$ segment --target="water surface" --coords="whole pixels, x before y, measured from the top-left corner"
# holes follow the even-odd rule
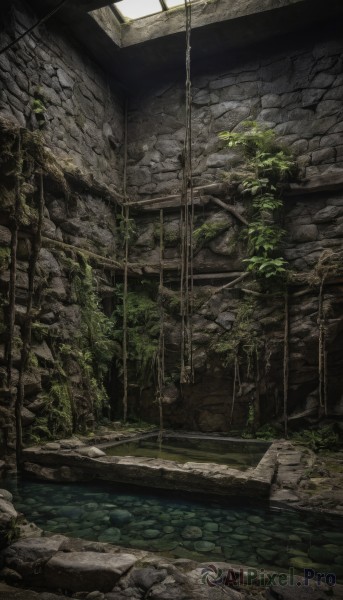
[[[157,458],[175,461],[180,463],[191,462],[208,462],[227,465],[240,470],[245,470],[250,467],[257,465],[271,444],[264,442],[247,442],[238,440],[230,441],[223,439],[192,438],[190,437],[170,437],[164,438],[162,444],[159,443],[157,437],[149,437],[114,445],[105,449],[106,454],[112,456],[131,456],[138,457]]]
[[[14,495],[15,506],[40,527],[51,532],[116,544],[128,548],[137,548],[157,552],[167,556],[189,558],[203,562],[210,561],[224,561],[260,568],[283,570],[293,565],[298,570],[309,567],[335,573],[343,579],[343,520],[315,514],[276,510],[245,505],[241,502],[236,506],[226,507],[213,502],[205,503],[175,495],[171,492],[162,495],[123,488],[117,485],[65,484],[40,483],[13,479],[7,485]]]

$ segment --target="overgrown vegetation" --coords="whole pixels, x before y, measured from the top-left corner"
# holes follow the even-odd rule
[[[283,205],[281,197],[283,188],[289,175],[294,171],[294,159],[288,151],[277,144],[273,130],[263,129],[257,122],[246,122],[244,126],[245,130],[240,133],[222,132],[219,137],[228,142],[228,148],[237,147],[242,148],[246,163],[246,168],[239,182],[242,195],[251,200],[251,213],[252,219],[247,228],[246,233],[249,257],[244,260],[247,266],[247,270],[253,273],[258,279],[283,278],[287,269],[287,262],[280,253],[280,246],[285,233],[279,223],[280,211]]]
[[[142,281],[140,286],[132,287],[127,296],[127,318],[128,340],[128,360],[133,368],[133,379],[140,389],[147,386],[151,383],[153,377],[156,354],[158,346],[159,322],[158,306],[156,301],[157,291],[150,283],[152,282]],[[122,300],[123,294],[123,284],[117,284],[116,289],[116,298],[117,302],[114,313],[115,327],[114,338],[117,343],[116,361],[118,369],[119,375],[122,375],[122,351],[121,353],[123,308]]]
[[[328,450],[333,451],[338,449],[340,445],[340,441],[339,434],[335,430],[334,425],[331,424],[325,425],[317,429],[307,429],[293,434],[293,440],[300,444],[308,447],[315,452],[320,452]]]
[[[233,366],[237,358],[240,363],[246,363],[248,376],[252,370],[254,362],[258,357],[264,346],[264,341],[260,329],[255,322],[255,316],[257,308],[257,301],[250,298],[247,298],[239,304],[235,320],[231,330],[225,333],[212,345],[212,349],[220,359],[221,363],[224,367]]]
[[[99,296],[97,292],[92,267],[85,261],[81,261],[79,270],[74,269],[73,288],[77,302],[81,309],[81,328],[79,333],[76,337],[76,344],[74,348],[73,355],[80,367],[88,388],[94,400],[94,412],[99,417],[103,409],[108,406],[108,399],[104,384],[115,349],[114,336],[114,326],[113,319],[105,315],[101,307]]]
[[[193,231],[193,245],[196,250],[200,249],[214,239],[228,228],[228,223],[225,219],[220,221],[214,221],[210,222],[208,221],[204,223]]]

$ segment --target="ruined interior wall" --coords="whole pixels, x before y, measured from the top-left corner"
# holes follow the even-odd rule
[[[316,40],[295,42],[284,52],[270,46],[267,54],[262,51],[249,61],[243,60],[226,68],[212,66],[211,72],[193,77],[193,100],[192,105],[194,186],[223,181],[223,176],[241,165],[242,157],[239,151],[225,148],[225,143],[217,138],[221,130],[235,131],[243,121],[255,120],[276,132],[278,139],[294,152],[299,168],[299,179],[313,181],[322,174],[328,177],[343,173],[342,143],[343,111],[343,45],[341,40]],[[284,297],[257,299],[243,291],[244,283],[210,297],[226,280],[195,286],[194,347],[195,385],[180,387],[174,374],[180,361],[180,319],[176,309],[172,315],[166,302],[166,360],[169,385],[165,401],[165,420],[171,425],[206,431],[226,431],[231,427],[247,427],[250,406],[259,400],[257,422],[267,422],[283,412]],[[148,91],[133,100],[129,121],[129,181],[132,198],[143,199],[178,193],[181,187],[185,112],[184,83],[181,79]],[[327,193],[285,198],[285,238],[284,254],[296,276],[313,277],[324,251],[334,253],[342,248],[343,222],[342,193]],[[319,411],[318,368],[318,279],[302,297],[295,295],[302,287],[290,286],[290,345],[289,412],[301,423],[303,417],[316,419]],[[225,230],[195,250],[194,273],[243,272],[246,249],[242,236],[242,224],[212,203],[195,209],[195,230],[204,224],[222,224]],[[325,287],[324,300],[327,313],[326,321],[329,411],[333,415],[342,413],[342,351],[340,339],[343,326],[342,284]],[[223,336],[233,336],[242,311],[251,309],[250,332],[264,340],[264,349],[259,358],[259,371],[256,382],[256,367],[248,374],[246,362],[241,367],[241,385],[237,385],[233,420],[230,426],[233,391],[234,365],[217,351]],[[137,239],[131,251],[136,260],[159,263],[159,216],[151,213],[139,217]],[[165,210],[165,259],[179,258],[179,214]],[[141,401],[141,415],[153,414],[157,423],[157,410],[151,402],[151,394],[146,394]],[[226,197],[247,218],[248,209],[239,198]],[[177,295],[177,275],[165,285]]]
[[[45,209],[42,233],[45,241],[38,257],[35,305],[36,313],[30,369],[26,372],[23,423],[28,428],[40,427],[53,381],[62,374],[70,383],[74,408],[74,427],[94,424],[94,396],[83,364],[67,351],[80,329],[82,313],[72,286],[76,268],[82,266],[84,250],[112,259],[119,255],[117,212],[105,188],[92,185],[92,177],[112,188],[121,188],[123,115],[121,99],[100,69],[59,32],[41,28],[7,55],[0,56],[1,114],[17,125],[10,147],[15,154],[19,128],[36,129],[55,160],[62,165],[64,176],[76,167],[87,173],[88,178],[68,177],[68,192],[50,175],[44,176]],[[233,130],[241,122],[251,118],[268,124],[297,155],[301,178],[342,172],[342,42],[301,43],[285,54],[277,50],[226,69],[217,67],[193,79],[194,185],[221,181],[223,172],[240,166],[239,152],[226,150],[216,135],[223,129]],[[240,288],[212,294],[223,282],[197,285],[194,330],[195,386],[179,386],[180,340],[177,273],[166,282],[165,312],[167,386],[164,409],[166,425],[206,431],[225,431],[246,426],[252,400],[260,399],[260,423],[280,415],[282,398],[284,298],[265,298],[260,302]],[[133,98],[129,120],[129,190],[132,197],[146,198],[180,191],[184,132],[184,83],[181,79],[156,90],[140,92]],[[286,199],[285,225],[288,234],[284,253],[295,272],[312,271],[324,251],[341,247],[343,208],[341,192]],[[318,416],[318,286],[316,282],[304,296],[293,296],[299,288],[291,288],[290,315],[290,412]],[[242,272],[246,249],[240,237],[242,226],[229,214],[209,205],[195,214],[195,227],[219,222],[225,229],[195,252],[194,268],[197,273],[225,271]],[[15,341],[13,363],[13,389],[6,389],[6,325],[0,334],[1,406],[7,407],[16,395],[21,361],[21,330],[27,302],[29,262],[32,255],[32,219],[20,226],[17,261]],[[263,338],[264,352],[259,358],[259,380],[244,364],[241,370],[241,383],[236,393],[234,420],[230,425],[233,391],[233,367],[217,349],[223,335],[230,337],[243,311],[249,312],[251,335]],[[342,413],[341,400],[342,377],[341,341],[342,321],[341,284],[325,287],[330,413]],[[1,247],[0,286],[4,320],[9,290],[10,266],[8,251],[12,234],[11,217],[15,200],[15,178],[6,165],[2,170],[0,219]],[[137,212],[133,213],[136,229],[129,259],[146,265],[159,263],[159,216]],[[136,381],[132,381],[130,403],[142,420],[157,420],[157,408],[152,385],[138,398]],[[165,213],[165,259],[179,258],[179,213]],[[114,294],[113,271],[94,261],[95,277],[101,297],[110,305]],[[24,201],[35,210],[39,191],[39,176],[34,172]],[[18,33],[34,19],[18,4],[13,26]],[[39,129],[33,102],[37,98],[45,105],[43,127]],[[53,241],[72,245],[72,249],[59,248]],[[239,199],[235,199],[237,210],[247,210]],[[2,129],[2,147],[8,142]]]
[[[37,235],[41,169],[43,173],[43,193],[45,206],[41,231],[42,245],[37,261],[33,300],[32,342],[27,366],[23,375],[24,399],[22,418],[24,439],[33,441],[51,436],[69,435],[73,429],[84,430],[94,427],[95,420],[101,414],[102,392],[94,377],[96,372],[80,343],[85,326],[80,296],[76,288],[76,278],[85,279],[85,264],[93,267],[93,287],[109,314],[113,296],[113,269],[101,263],[102,257],[113,259],[117,251],[115,190],[122,189],[123,99],[116,82],[110,79],[67,34],[61,32],[55,23],[41,26],[0,57],[0,148],[1,156],[0,183],[0,423],[10,451],[15,447],[14,405],[18,395],[29,288],[29,278]],[[4,46],[38,20],[26,3],[14,2],[10,12],[1,7],[0,48]],[[8,388],[8,339],[11,260],[10,251],[16,220],[18,225],[18,240],[16,256],[15,315],[11,369],[11,384]],[[54,433],[51,423],[53,418],[58,424]],[[97,254],[98,259],[89,258],[89,252]],[[19,209],[15,215],[19,194]]]
[[[222,173],[236,167],[239,161],[236,152],[224,150],[224,142],[218,140],[218,133],[224,130],[234,131],[243,121],[256,120],[273,129],[284,144],[296,154],[303,177],[312,178],[320,174],[343,169],[343,146],[342,142],[343,114],[342,108],[343,82],[343,45],[341,39],[322,41],[292,42],[288,39],[286,50],[281,52],[278,45],[274,48],[271,43],[266,51],[251,50],[256,56],[249,61],[241,59],[234,66],[232,57],[228,55],[229,68],[217,67],[215,63],[211,66],[211,72],[196,75],[193,79],[192,125],[193,133],[193,170],[195,186],[222,179]],[[180,190],[185,116],[184,82],[182,78],[161,87],[149,90],[133,100],[129,123],[129,157],[130,161],[129,176],[131,195],[140,197],[173,193]]]
[[[41,26],[23,39],[10,50],[0,56],[0,114],[31,130],[41,128],[45,143],[59,159],[92,174],[96,179],[120,188],[122,184],[121,177],[122,170],[121,147],[123,136],[123,101],[117,84],[97,65],[88,58],[85,50],[74,44],[70,34],[63,33],[47,22],[45,26]],[[14,2],[11,11],[4,12],[0,34],[2,48],[36,22],[38,18],[25,3]],[[43,113],[35,112],[43,107]]]

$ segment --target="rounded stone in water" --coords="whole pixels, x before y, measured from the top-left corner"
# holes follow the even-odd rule
[[[110,512],[109,516],[110,522],[114,525],[119,525],[117,526],[123,525],[128,523],[132,520],[133,516],[128,510],[122,509],[118,509]]]
[[[183,539],[190,540],[196,540],[202,538],[202,531],[200,527],[194,526],[186,526],[182,531],[181,535]]]

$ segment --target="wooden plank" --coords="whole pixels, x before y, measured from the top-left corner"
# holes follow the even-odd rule
[[[129,203],[130,207],[132,206],[137,207],[141,207],[158,203],[163,203],[171,201],[178,201],[181,205],[181,191],[177,194],[147,199],[131,202]],[[201,194],[207,195],[212,194],[221,194],[225,192],[226,188],[225,184],[213,183],[215,184],[209,184],[193,188],[193,195],[197,196]]]
[[[285,193],[286,196],[296,196],[304,194],[317,193],[329,191],[333,191],[343,189],[343,174],[337,173],[332,172],[331,174],[321,175],[318,176],[309,180],[306,180],[298,184],[294,183],[291,183]]]

